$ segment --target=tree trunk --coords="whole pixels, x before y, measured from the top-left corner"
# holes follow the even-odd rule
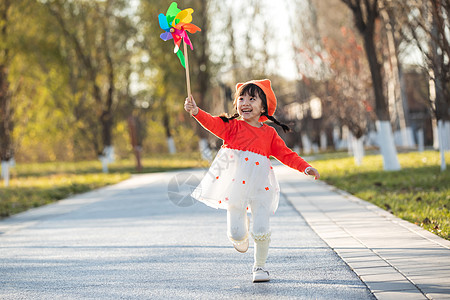
[[[8,67],[5,65],[0,65],[0,157],[2,161],[9,161],[12,157],[12,131],[13,123],[12,118],[11,97],[11,93],[9,89],[8,74]]]
[[[306,134],[301,134],[301,138],[303,147],[303,151],[301,151],[305,154],[310,154],[312,151],[312,146],[311,142],[309,138]]]
[[[113,116],[112,111],[113,97],[115,88],[114,77],[115,77],[114,70],[113,62],[111,56],[109,45],[109,22],[110,14],[109,16],[110,1],[108,1],[106,5],[105,12],[106,18],[104,22],[102,22],[103,26],[103,41],[104,47],[108,81],[109,86],[107,91],[104,108],[100,120],[103,128],[102,129],[103,134],[102,135],[103,144],[104,148],[108,147],[112,147],[112,138]],[[95,89],[101,90],[100,89],[94,80]],[[100,103],[103,103],[99,92]]]
[[[8,34],[8,12],[11,2],[7,0],[0,5],[0,42],[1,40],[0,56],[2,59],[0,62],[0,156],[2,176],[4,178],[5,186],[9,186],[9,162],[11,159],[13,154],[12,143],[12,136],[13,124],[12,115],[13,113],[11,105],[11,93],[8,79],[9,67],[9,61]]]
[[[441,171],[445,171],[446,170],[445,151],[446,145],[448,141],[448,137],[445,136],[445,127],[444,120],[440,119],[442,120],[438,120],[438,130],[439,142],[440,160],[441,164],[440,167]]]
[[[386,7],[380,10],[385,26],[388,54],[388,58],[385,63],[385,72],[387,76],[388,88],[389,86],[388,95],[391,108],[390,114],[395,114],[395,125],[399,127],[401,145],[409,148],[414,146],[412,135],[412,131],[409,125],[408,108],[405,94],[402,87],[402,72],[400,63],[398,57],[398,43],[395,37],[395,25],[393,12]]]
[[[400,170],[400,165],[398,160],[391,127],[390,124],[389,112],[387,103],[383,93],[383,83],[381,69],[381,65],[378,60],[375,42],[375,26],[379,16],[379,5],[378,0],[368,1],[355,0],[357,1],[342,0],[353,12],[356,27],[363,37],[364,45],[371,73],[372,80],[375,98],[375,111],[377,118],[378,138],[378,142],[383,159],[384,170]]]
[[[394,142],[391,126],[389,121],[384,121],[378,120],[376,121],[377,133],[377,141],[380,148],[381,153],[383,157],[383,164],[384,170],[394,171],[397,170],[401,170],[399,162],[397,158],[397,154]]]
[[[352,143],[354,159],[355,163],[357,166],[361,166],[364,155],[364,153],[363,136],[362,136],[358,138],[352,135]]]
[[[142,148],[139,142],[138,133],[139,127],[138,129],[138,124],[135,117],[131,114],[128,118],[128,123],[130,138],[131,143],[136,160],[136,169],[137,173],[142,171],[142,167],[141,158]]]
[[[376,46],[372,36],[364,35],[364,45],[370,69],[374,92],[376,105],[375,110],[378,120],[383,121],[388,121],[390,120],[388,107],[385,98],[383,94],[383,82],[381,72],[381,64],[378,62],[376,50]]]
[[[4,186],[7,187],[9,186],[9,181],[10,177],[9,170],[9,161],[3,161],[2,159],[1,164],[1,178],[3,178],[4,182]]]
[[[176,149],[175,145],[171,132],[169,115],[166,105],[164,104],[165,102],[163,104],[163,125],[165,129],[166,137],[168,148],[170,154],[174,154],[176,153]]]
[[[397,152],[396,150],[391,127],[388,107],[383,92],[383,82],[381,72],[381,66],[377,58],[376,47],[374,42],[373,35],[366,35],[364,37],[364,44],[371,72],[375,97],[376,107],[375,109],[378,120],[377,119],[378,142],[383,159],[384,170],[400,170],[400,165],[397,156]]]
[[[437,138],[440,152],[441,170],[442,171],[446,170],[445,151],[449,138],[445,133],[445,122],[448,121],[448,112],[449,108],[447,99],[445,99],[444,84],[442,80],[444,70],[442,68],[444,59],[438,52],[438,46],[436,42],[439,37],[435,12],[432,15],[432,23],[430,48],[432,60],[432,70],[430,70],[430,74],[432,74],[433,84],[430,84],[430,96],[432,103],[432,107],[435,113],[437,125],[437,133],[433,138]]]

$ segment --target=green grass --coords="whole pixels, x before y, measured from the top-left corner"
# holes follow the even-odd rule
[[[383,171],[381,155],[374,155],[366,156],[363,161],[363,165],[359,167],[355,166],[353,157],[341,158],[326,157],[313,162],[314,166],[321,172],[321,179],[364,200],[371,202],[401,218],[416,224],[450,241],[450,169],[447,165],[447,171],[441,172],[439,166],[439,153],[434,151],[429,151],[421,153],[404,153],[397,155],[403,170],[397,171]],[[446,162],[450,161],[450,155],[446,154]]]
[[[134,159],[118,161],[109,165],[109,174],[102,173],[102,167],[99,161],[45,163],[19,164],[11,170],[11,178],[9,187],[4,187],[4,183],[0,180],[0,219],[32,208],[51,203],[58,200],[66,198],[72,195],[85,192],[122,181],[130,177],[132,173],[136,173]],[[186,168],[198,168],[208,166],[208,162],[201,160],[199,154],[180,154],[176,156],[160,155],[143,159],[142,163],[144,167],[142,172],[147,173],[168,171]]]

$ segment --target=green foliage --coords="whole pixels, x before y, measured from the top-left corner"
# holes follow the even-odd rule
[[[402,170],[393,172],[383,171],[381,155],[365,156],[362,167],[356,167],[352,157],[348,158],[329,159],[314,161],[314,165],[321,173],[321,179],[364,200],[371,202],[401,218],[416,224],[446,239],[450,239],[450,171],[447,166],[446,172],[441,172],[439,166],[439,152],[428,151],[421,153],[406,153],[398,155]],[[450,161],[450,155],[446,154],[446,161]]]

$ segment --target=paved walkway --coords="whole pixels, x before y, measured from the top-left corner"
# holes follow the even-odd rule
[[[252,246],[247,254],[236,253],[226,238],[226,213],[191,201],[185,194],[202,177],[204,170],[141,175],[116,185],[80,195],[0,221],[0,299],[167,299],[172,298],[205,299],[217,298],[288,299],[450,299],[450,242],[437,237],[374,206],[283,166],[275,167],[282,191],[280,208],[270,222],[273,232],[268,264],[272,279],[269,283],[251,284]]]

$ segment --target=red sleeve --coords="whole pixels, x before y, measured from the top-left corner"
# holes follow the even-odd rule
[[[286,146],[285,142],[284,142],[274,129],[274,133],[271,146],[271,155],[277,159],[284,164],[288,166],[301,172],[304,172],[307,167],[311,167],[312,166],[308,163],[296,153]]]
[[[193,117],[206,129],[222,140],[224,140],[228,137],[228,133],[230,132],[232,122],[228,122],[228,123],[224,121],[219,117],[214,117],[199,108],[199,112],[194,116]]]

